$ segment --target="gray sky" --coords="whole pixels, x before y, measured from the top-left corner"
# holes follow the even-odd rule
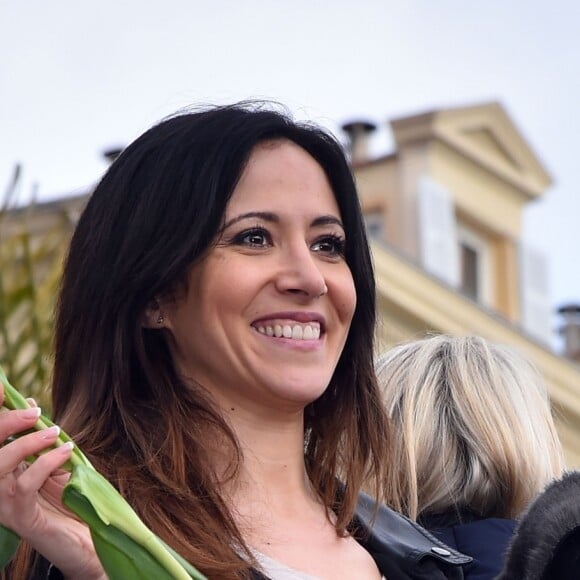
[[[382,124],[391,118],[437,108],[499,100],[555,180],[544,199],[526,211],[524,239],[549,255],[553,305],[580,300],[580,190],[577,146],[580,141],[580,3],[575,0],[323,0],[156,0],[101,0],[92,3],[75,0],[0,0],[0,192],[5,186],[16,161],[23,164],[22,198],[37,184],[41,200],[85,190],[106,169],[100,152],[111,145],[124,145],[162,117],[191,104],[229,102],[249,98],[269,98],[285,103],[298,117],[313,119],[337,133],[340,122],[360,115]],[[377,135],[376,150],[387,151],[392,145],[389,131]]]

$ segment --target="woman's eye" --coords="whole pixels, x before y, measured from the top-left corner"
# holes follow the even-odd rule
[[[316,241],[312,246],[312,250],[326,254],[332,256],[343,256],[345,248],[345,241],[340,237],[332,235],[333,236],[326,236]]]
[[[265,247],[269,246],[271,242],[270,237],[266,231],[261,229],[253,229],[247,231],[241,232],[236,236],[234,240],[236,244],[248,246],[253,247]]]

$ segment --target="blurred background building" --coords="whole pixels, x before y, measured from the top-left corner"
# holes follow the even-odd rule
[[[549,299],[546,256],[522,243],[522,219],[525,206],[542,195],[551,182],[549,175],[499,103],[432,111],[389,121],[396,147],[390,154],[372,157],[368,144],[376,125],[367,119],[348,122],[342,128],[348,134],[351,160],[372,245],[376,271],[380,314],[378,342],[381,349],[407,339],[420,337],[429,332],[460,334],[473,333],[501,343],[511,344],[533,360],[549,385],[558,427],[570,467],[580,465],[580,307],[572,304],[561,307],[565,343],[563,356],[552,350],[551,304]]]

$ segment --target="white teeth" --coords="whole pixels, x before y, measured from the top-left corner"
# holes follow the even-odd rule
[[[256,329],[259,333],[269,337],[284,338],[296,340],[318,340],[320,336],[320,327],[319,323],[312,323],[308,324],[282,325],[278,324],[263,326],[257,326]]]
[[[302,340],[303,336],[303,329],[300,325],[295,325],[292,329],[292,339]]]

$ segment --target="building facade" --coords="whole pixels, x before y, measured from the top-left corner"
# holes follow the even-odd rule
[[[351,160],[372,245],[377,281],[379,312],[378,346],[382,350],[398,342],[432,333],[477,334],[494,341],[512,345],[533,361],[548,383],[557,424],[569,466],[580,467],[580,364],[553,352],[551,345],[551,307],[548,291],[546,258],[534,248],[522,243],[522,216],[525,205],[542,196],[551,182],[550,177],[504,110],[497,102],[475,106],[435,111],[390,121],[396,151],[377,158],[371,158],[365,145],[374,126],[367,122],[348,123],[344,128],[350,136]]]

